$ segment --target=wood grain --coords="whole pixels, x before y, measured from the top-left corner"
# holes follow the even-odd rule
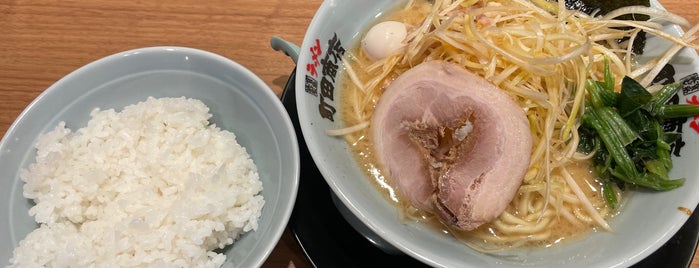
[[[48,0],[0,0],[0,136],[4,134],[23,109],[35,98],[53,83],[70,72],[90,62],[111,54],[135,48],[166,45],[191,47],[210,51],[232,59],[245,66],[258,75],[279,95],[294,66],[293,62],[281,53],[271,49],[269,41],[272,36],[279,36],[298,44],[302,41],[305,31],[322,0],[267,0],[263,1],[217,0],[202,1],[194,0],[147,1],[143,0],[96,0],[90,1],[70,0],[66,1]],[[311,267],[292,234],[287,230],[263,267]],[[693,1],[681,0],[663,0],[663,4],[667,9],[685,17],[693,24],[699,23],[698,9]],[[699,259],[696,255],[691,268],[699,268]]]

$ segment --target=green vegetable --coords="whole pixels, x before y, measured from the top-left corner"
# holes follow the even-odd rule
[[[617,178],[630,183],[638,183],[640,176],[631,157],[626,150],[626,146],[636,139],[629,140],[629,138],[636,135],[631,129],[611,107],[602,107],[598,109],[593,107],[587,107],[584,116],[582,117],[583,125],[593,128],[603,143],[605,148],[613,160],[613,165],[605,166],[605,170],[609,170],[613,174],[617,174]],[[620,118],[622,124],[618,124]],[[623,130],[618,129],[617,127],[623,128]]]
[[[656,116],[664,119],[684,117],[687,117],[695,115],[699,112],[699,106],[695,105],[685,104],[678,104],[676,105],[667,105],[659,107],[653,112]]]
[[[602,193],[608,205],[613,208],[618,204],[618,199],[613,187],[612,186],[612,182],[608,181],[604,181],[602,185]]]
[[[617,106],[620,115],[625,117],[633,113],[642,108],[649,103],[653,96],[647,91],[644,87],[634,80],[628,77],[624,77],[622,81],[622,90],[619,96]]]
[[[593,107],[598,108],[604,106],[613,106],[617,103],[618,95],[612,89],[607,89],[607,85],[597,81],[590,80],[586,81],[588,93],[589,93],[591,103]]]
[[[594,164],[597,175],[601,178],[603,195],[606,201],[612,208],[618,204],[614,184],[622,189],[633,186],[660,191],[666,191],[682,186],[685,179],[670,179],[668,173],[672,166],[670,151],[670,144],[679,138],[680,133],[665,133],[662,127],[663,120],[668,118],[687,117],[699,114],[699,105],[666,104],[681,88],[680,82],[666,85],[653,96],[641,85],[629,77],[624,77],[622,81],[621,92],[617,93],[613,91],[614,80],[609,71],[609,63],[605,62],[605,81],[587,81],[587,87],[589,100],[586,104],[585,113],[581,119],[582,124],[579,128],[580,140],[578,150],[586,153],[595,152]]]

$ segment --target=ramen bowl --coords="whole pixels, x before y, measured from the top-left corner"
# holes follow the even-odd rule
[[[244,233],[234,244],[217,251],[226,254],[225,267],[258,267],[263,264],[279,240],[289,220],[296,198],[299,178],[299,151],[295,132],[288,115],[276,94],[257,76],[241,65],[220,55],[196,49],[181,47],[148,47],[118,53],[87,64],[64,77],[43,92],[22,112],[6,133],[0,144],[0,194],[2,198],[0,230],[0,263],[7,264],[19,242],[38,226],[28,211],[34,204],[23,196],[23,182],[20,178],[20,171],[33,163],[36,155],[35,144],[39,135],[51,131],[62,121],[72,130],[84,127],[90,118],[90,112],[97,108],[104,110],[112,108],[119,112],[125,106],[144,101],[148,98],[179,97],[198,99],[207,106],[211,115],[209,122],[224,130],[233,132],[238,143],[244,147],[254,162],[263,188],[262,192],[265,202],[259,218],[257,229]]]
[[[669,177],[683,177],[687,179],[683,187],[668,192],[652,192],[640,191],[630,193],[621,212],[609,222],[613,231],[597,231],[562,244],[544,248],[526,248],[507,251],[501,254],[486,254],[472,249],[464,243],[445,233],[415,222],[402,220],[397,208],[388,201],[356,161],[349,144],[341,137],[327,135],[326,130],[346,127],[341,117],[342,104],[341,99],[343,62],[338,58],[355,48],[364,34],[375,21],[400,5],[401,1],[387,1],[360,0],[356,1],[325,1],[314,16],[301,46],[297,64],[295,94],[300,125],[306,143],[314,161],[333,193],[341,203],[363,227],[377,235],[399,251],[434,267],[624,267],[633,265],[651,254],[672,237],[690,216],[685,209],[693,210],[699,201],[699,168],[694,162],[699,153],[699,132],[690,127],[691,119],[676,128],[683,133],[681,155],[673,157],[674,165]],[[694,51],[683,50],[672,63],[676,71],[675,79],[687,77],[696,73],[699,69],[696,63],[697,56]],[[658,54],[665,45],[650,37],[645,55]],[[688,99],[698,94],[691,90],[680,93],[680,99]],[[666,32],[677,34],[681,31],[676,25],[666,25]],[[651,1],[654,6],[661,7],[658,2]]]

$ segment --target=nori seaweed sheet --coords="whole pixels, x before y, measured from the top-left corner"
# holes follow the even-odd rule
[[[639,5],[650,7],[650,0],[565,0],[565,4],[568,9],[575,10],[579,10],[590,15],[597,10],[597,15],[604,15],[611,11],[622,7]],[[632,49],[635,54],[642,54],[645,46],[646,40],[645,32],[640,32],[635,40]],[[632,14],[623,16],[618,19],[633,20],[647,20],[649,16],[643,15],[637,15]],[[618,40],[618,42],[622,42],[626,40]]]
[[[600,10],[598,14],[602,15],[606,14],[611,11],[622,7],[631,6],[650,6],[650,0],[566,0],[565,4],[568,9],[577,10],[590,14],[596,10]],[[640,20],[646,20],[649,18],[646,16],[638,16],[638,18],[634,18],[633,16],[622,16],[621,19]]]

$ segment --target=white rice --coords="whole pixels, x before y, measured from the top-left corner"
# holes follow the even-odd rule
[[[225,255],[212,251],[231,244],[244,233],[256,229],[263,205],[262,188],[255,165],[244,148],[238,144],[234,134],[209,124],[209,108],[200,100],[181,98],[149,98],[143,102],[125,107],[121,112],[95,109],[86,127],[73,132],[61,123],[52,131],[41,135],[38,141],[36,162],[20,174],[24,183],[24,197],[32,199],[37,204],[28,211],[41,226],[19,243],[10,260],[10,267],[220,267],[225,260]]]

